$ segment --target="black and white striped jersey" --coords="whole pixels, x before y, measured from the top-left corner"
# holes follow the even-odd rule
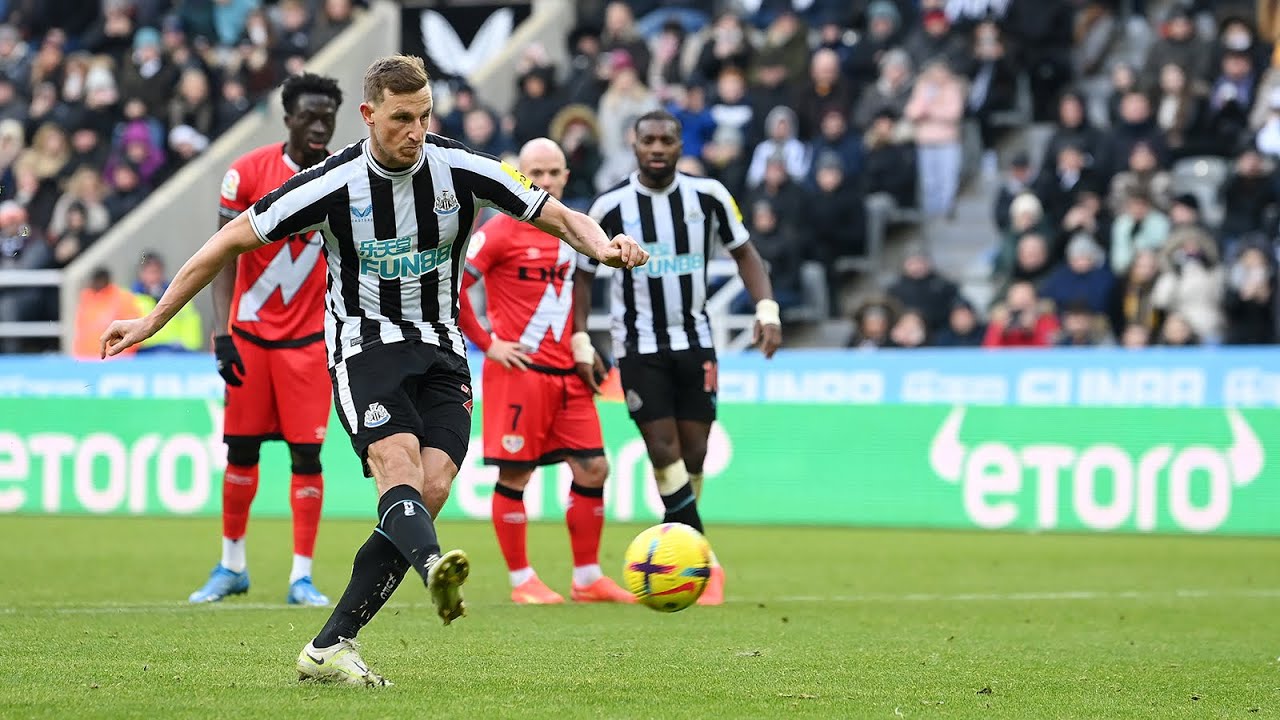
[[[596,198],[589,212],[610,237],[623,232],[642,243],[652,257],[647,264],[629,271],[616,269],[612,276],[611,312],[614,355],[647,354],[663,351],[713,347],[712,333],[705,309],[707,294],[707,262],[716,240],[730,251],[750,240],[736,201],[719,181],[678,173],[670,186],[659,191],[642,186],[635,172],[629,179]],[[579,268],[594,273],[599,265],[593,259],[579,255]]]
[[[402,341],[421,341],[465,355],[465,347],[456,323],[461,262],[479,208],[492,207],[523,221],[536,219],[549,196],[513,167],[444,137],[428,135],[418,162],[408,168],[392,171],[374,160],[366,139],[348,146],[321,163],[298,174],[257,202],[247,212],[255,233],[265,243],[317,229],[323,239],[328,272],[325,333],[331,367],[370,347]]]

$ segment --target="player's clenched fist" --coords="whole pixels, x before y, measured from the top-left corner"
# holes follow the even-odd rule
[[[599,259],[601,263],[611,267],[629,269],[643,265],[649,260],[649,253],[632,238],[624,234],[616,235],[605,250],[603,256]]]
[[[147,339],[155,332],[149,326],[148,322],[144,319],[114,320],[101,337],[101,358],[117,355],[130,347]]]

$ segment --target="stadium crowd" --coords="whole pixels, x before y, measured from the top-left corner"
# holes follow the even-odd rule
[[[460,78],[440,78],[434,128],[483,152],[507,156],[528,139],[546,134],[565,147],[571,174],[565,202],[580,209],[635,169],[629,134],[634,117],[663,106],[684,122],[684,171],[717,177],[738,199],[784,308],[802,302],[805,264],[822,268],[835,301],[843,259],[867,252],[869,219],[908,209],[945,228],[960,192],[966,127],[974,127],[987,170],[994,173],[997,146],[1009,156],[993,211],[992,278],[998,289],[992,308],[974,307],[921,247],[910,251],[885,294],[861,302],[853,311],[855,347],[1252,344],[1276,341],[1276,233],[1280,195],[1280,74],[1271,42],[1280,36],[1280,2],[1087,0],[595,0],[579,4],[579,23],[568,36],[569,64],[560,67],[539,43],[524,48],[517,67],[518,98],[510,112],[498,112]],[[104,0],[101,11],[74,0],[0,0],[0,173],[0,267],[60,267],[208,143],[350,20],[352,0],[201,1]],[[1022,105],[1053,130],[1043,153],[1009,150],[998,116]],[[1179,166],[1198,161],[1226,168],[1222,182],[1199,192],[1175,191]],[[1134,29],[1154,39],[1140,64],[1108,63],[1108,51]],[[0,290],[0,320],[29,315],[39,301],[14,302],[22,291]]]
[[[350,23],[358,10],[351,0],[281,0],[266,4],[251,0],[0,0],[0,268],[39,269],[64,267],[193,158],[289,74],[300,72],[306,60]],[[0,322],[58,319],[57,292],[48,288],[0,288]],[[89,317],[121,300],[108,279],[96,273],[76,312]],[[46,348],[48,343],[0,339],[0,352]],[[140,303],[164,290],[163,286],[135,291]],[[200,349],[205,339],[185,334],[185,345]],[[140,264],[140,274],[159,258],[148,256]]]

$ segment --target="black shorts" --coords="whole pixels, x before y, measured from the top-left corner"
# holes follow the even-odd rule
[[[678,351],[665,350],[648,354],[629,354],[619,359],[618,366],[625,400],[632,419],[638,424],[664,418],[671,418],[710,423],[715,420],[718,385],[715,349],[696,348]]]
[[[445,452],[458,467],[462,466],[470,441],[472,402],[471,378],[466,359],[427,343],[403,341],[371,348],[341,362],[330,370],[336,407],[342,423],[351,438],[353,448],[362,460],[366,477],[372,477],[367,461],[367,450],[372,443],[398,433],[409,433],[418,437],[421,447],[436,448]]]

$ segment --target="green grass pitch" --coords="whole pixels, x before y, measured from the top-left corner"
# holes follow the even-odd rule
[[[326,618],[327,610],[288,608],[283,602],[290,550],[288,521],[256,520],[249,529],[251,593],[218,606],[189,608],[184,601],[216,560],[218,527],[216,520],[4,517],[0,530],[0,718],[673,718],[1280,718],[1280,542],[1252,539],[990,534],[798,528],[711,527],[710,539],[728,568],[728,604],[665,615],[635,606],[514,607],[508,601],[505,573],[487,523],[448,523],[440,528],[444,545],[467,548],[473,558],[469,616],[446,628],[435,619],[420,584],[408,580],[361,638],[366,661],[397,684],[382,690],[298,684],[293,659]],[[369,523],[326,521],[321,533],[316,575],[320,588],[336,598],[346,581],[353,552],[369,531]],[[531,526],[530,553],[544,580],[567,595],[569,556],[564,527],[548,522]],[[609,526],[602,562],[618,578],[623,548],[639,526]]]

